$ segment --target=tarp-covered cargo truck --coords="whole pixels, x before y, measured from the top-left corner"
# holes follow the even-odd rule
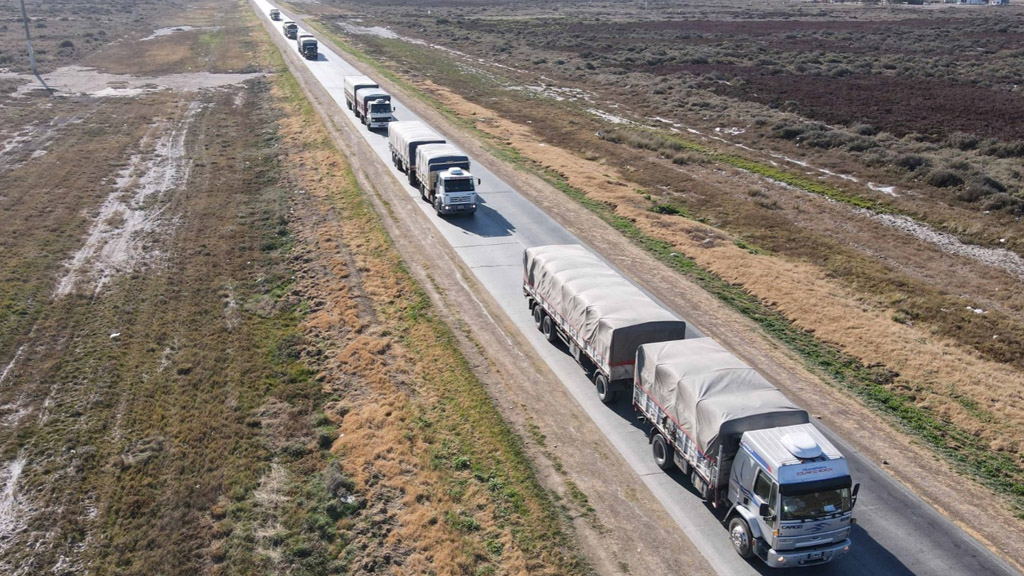
[[[417,121],[399,121],[389,123],[389,146],[393,162],[399,170],[406,173],[410,184],[415,186],[418,184],[415,168],[416,149],[420,146],[426,144],[444,144],[446,140],[422,123]]]
[[[599,398],[606,403],[613,403],[619,391],[626,391],[632,383],[636,351],[640,344],[685,338],[685,323],[657,303],[588,250],[578,245],[551,245],[529,248],[524,251],[523,290],[536,324],[547,340],[552,342],[557,338],[565,342],[574,358],[592,375]]]
[[[269,10],[269,15],[271,19],[271,20],[276,21],[280,20],[281,17],[279,9],[275,8],[273,8]]]
[[[391,95],[377,87],[364,87],[356,89],[355,96],[355,115],[370,129],[387,127],[392,118]]]
[[[662,470],[675,466],[690,476],[693,486],[724,516],[735,551],[744,558],[755,555],[771,567],[793,567],[820,564],[840,558],[849,551],[853,509],[859,486],[854,486],[844,456],[809,421],[807,413],[793,404],[768,381],[709,337],[640,345],[637,352],[632,404],[641,420],[651,424],[650,438],[655,461]]]
[[[355,102],[356,91],[362,88],[380,88],[377,83],[366,76],[346,76],[343,81],[344,87],[344,93],[347,107],[351,110],[356,111]]]
[[[438,215],[445,215],[457,213],[472,214],[477,210],[476,180],[469,171],[471,162],[466,154],[449,144],[425,144],[417,147],[415,167],[417,180],[422,198],[433,205]]]
[[[298,34],[296,40],[297,49],[303,57],[309,60],[316,60],[318,57],[318,42],[314,36],[310,34]]]
[[[293,21],[285,21],[282,25],[282,29],[285,36],[289,39],[295,39],[298,32],[298,28],[297,24]]]

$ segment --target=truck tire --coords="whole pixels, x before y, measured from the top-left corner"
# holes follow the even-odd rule
[[[533,316],[535,324],[538,330],[540,330],[544,316],[543,310],[539,304],[534,306],[533,311]]]
[[[549,316],[545,314],[542,321],[541,326],[541,331],[545,338],[549,342],[554,342],[556,338],[556,330],[554,326],[553,322]]]
[[[652,454],[655,462],[660,470],[667,471],[673,467],[673,459],[672,450],[665,438],[661,433],[655,433],[652,440]]]
[[[602,403],[609,405],[615,403],[617,396],[617,392],[610,389],[610,384],[607,377],[601,373],[597,373],[594,379],[595,386],[598,396]]]
[[[424,201],[429,201],[426,194],[425,187],[421,184],[420,183],[419,187],[421,199]]]
[[[730,537],[734,549],[739,556],[746,559],[750,557],[752,550],[752,545],[749,526],[745,520],[740,516],[736,516],[730,521],[729,528]]]

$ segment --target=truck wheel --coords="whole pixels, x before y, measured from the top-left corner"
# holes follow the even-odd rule
[[[424,201],[429,201],[426,194],[425,187],[421,184],[419,187],[421,198]]]
[[[670,447],[664,436],[660,433],[655,433],[652,442],[652,451],[655,462],[659,469],[666,471],[670,469],[673,465],[673,459]]]
[[[545,338],[549,342],[554,342],[556,337],[556,332],[553,323],[549,315],[544,315],[541,325],[541,331]]]
[[[749,528],[745,520],[741,517],[737,516],[730,521],[729,528],[730,537],[734,549],[739,556],[743,558],[750,558],[752,547]]]
[[[610,389],[610,385],[608,379],[604,374],[598,373],[595,377],[594,382],[598,396],[602,403],[609,405],[614,403],[617,397],[617,392]]]
[[[539,305],[535,305],[533,311],[533,316],[535,324],[538,330],[540,330],[544,316],[543,310]]]

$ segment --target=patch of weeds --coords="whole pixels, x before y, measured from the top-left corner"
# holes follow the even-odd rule
[[[477,532],[481,529],[481,525],[477,520],[464,510],[460,510],[456,512],[450,511],[445,513],[444,518],[447,525],[461,532]]]

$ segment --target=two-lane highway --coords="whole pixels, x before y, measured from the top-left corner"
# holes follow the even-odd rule
[[[315,61],[302,61],[342,110],[351,130],[359,133],[431,222],[517,327],[522,332],[584,410],[591,417],[637,475],[714,568],[723,575],[779,574],[756,561],[745,562],[733,552],[726,530],[679,473],[665,474],[654,465],[644,430],[635,421],[628,401],[621,400],[613,409],[601,404],[585,374],[563,349],[547,343],[534,326],[521,291],[522,250],[535,245],[583,243],[478,162],[473,162],[471,172],[482,180],[480,210],[472,217],[439,218],[392,164],[385,132],[370,132],[358,122],[344,104],[343,77],[361,73],[321,40],[321,57]],[[847,557],[826,566],[802,569],[801,574],[868,575],[1010,575],[1018,573],[874,465],[826,429],[822,429],[849,459],[854,479],[863,485],[855,514],[859,523],[852,536],[853,549]],[[395,99],[398,120],[420,120],[405,104]],[[261,19],[269,21],[270,2],[251,0]],[[277,34],[283,38],[280,22],[270,22]],[[297,52],[294,41],[287,40],[287,47]],[[282,13],[282,18],[296,20],[295,15]]]

